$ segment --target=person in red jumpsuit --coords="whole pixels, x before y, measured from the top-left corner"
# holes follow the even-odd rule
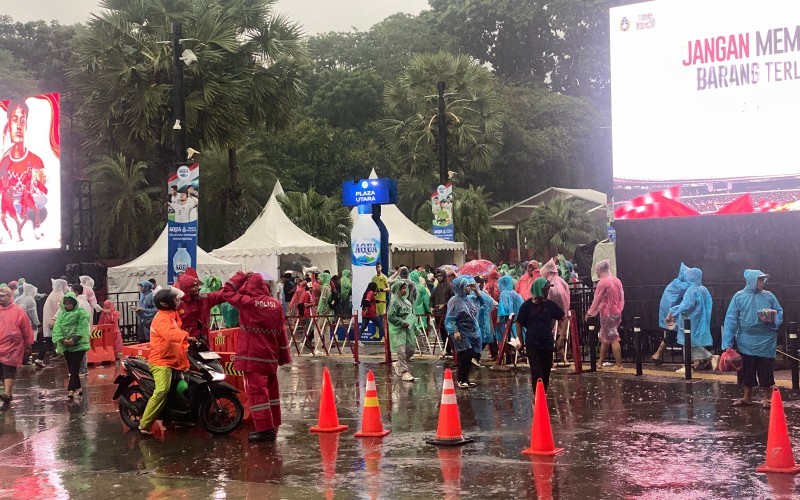
[[[225,301],[239,309],[240,317],[236,351],[234,362],[234,369],[243,371],[245,375],[245,389],[251,404],[250,408],[256,431],[249,434],[248,438],[250,442],[274,441],[281,422],[281,416],[277,367],[291,362],[288,339],[285,328],[283,309],[280,301],[272,297],[266,283],[260,274],[238,272],[226,282],[222,290]]]
[[[22,239],[21,228],[22,226],[20,221],[17,216],[17,212],[13,203],[13,194],[11,185],[8,177],[2,177],[0,180],[0,220],[3,226],[8,233],[10,238],[14,238],[7,224],[6,216],[10,217],[17,225],[17,233],[21,242]]]
[[[217,291],[206,294],[200,294],[200,280],[187,272],[179,277],[175,286],[185,293],[178,310],[182,323],[182,327],[192,337],[199,338],[208,343],[211,317],[211,309],[215,306],[225,302],[222,290]]]

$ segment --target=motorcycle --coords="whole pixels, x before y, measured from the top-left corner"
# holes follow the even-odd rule
[[[224,381],[225,375],[218,353],[210,351],[204,342],[198,341],[189,345],[188,354],[190,369],[184,373],[173,369],[173,377],[166,403],[159,417],[163,422],[198,423],[209,433],[220,435],[229,433],[236,429],[243,420],[244,408],[238,396],[239,390]],[[155,383],[147,362],[137,358],[127,357],[121,362],[126,373],[118,376],[115,381],[117,388],[112,400],[119,400],[119,412],[123,422],[130,428],[137,428],[147,404],[155,389]],[[186,382],[187,389],[183,395],[176,390],[182,380]]]

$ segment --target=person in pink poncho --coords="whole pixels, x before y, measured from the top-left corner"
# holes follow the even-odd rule
[[[624,295],[623,286],[620,280],[611,275],[610,260],[601,260],[595,267],[596,274],[600,279],[596,286],[594,299],[587,313],[586,317],[600,316],[600,328],[598,336],[601,343],[600,354],[598,364],[598,370],[602,367],[610,345],[616,362],[615,370],[622,370],[620,338],[618,330],[621,322],[621,314],[624,307]]]
[[[13,302],[13,291],[4,284],[0,288],[0,377],[3,383],[4,393],[0,395],[0,401],[5,404],[9,404],[13,396],[13,388],[17,370],[21,365],[26,348],[33,343],[34,335],[30,322],[26,313]]]
[[[105,300],[103,304],[102,311],[97,325],[112,325],[115,337],[115,351],[119,354],[122,350],[123,344],[119,323],[120,313],[117,309],[113,301],[109,300]]]
[[[560,276],[559,266],[552,259],[541,267],[540,273],[551,285],[549,290],[548,299],[556,303],[565,313],[565,317],[554,325],[554,333],[556,336],[556,351],[561,351],[566,338],[566,333],[569,325],[570,307],[570,292],[569,285]]]
[[[526,273],[521,276],[517,283],[516,290],[525,301],[532,298],[531,288],[534,280],[540,277],[539,264],[535,259],[528,262],[526,269]]]

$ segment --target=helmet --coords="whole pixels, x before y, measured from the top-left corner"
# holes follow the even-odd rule
[[[184,296],[184,292],[174,287],[164,287],[155,294],[154,301],[158,310],[177,310],[179,300]]]

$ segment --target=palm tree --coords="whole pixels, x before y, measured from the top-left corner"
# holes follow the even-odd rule
[[[573,254],[577,244],[587,243],[601,235],[601,229],[587,212],[588,206],[581,200],[556,198],[544,204],[537,205],[523,226],[523,234],[536,249],[547,253],[547,256],[553,256],[558,253]]]
[[[171,22],[183,22],[184,48],[193,50],[199,62],[183,70],[188,144],[204,150],[216,145],[226,150],[228,168],[226,213],[235,218],[247,212],[242,206],[242,187],[237,151],[253,133],[280,129],[288,124],[303,93],[298,71],[305,56],[301,27],[271,10],[276,0],[248,0],[233,2],[200,2],[189,0],[100,0],[101,13],[94,15],[76,43],[73,69],[70,73],[80,104],[78,115],[84,134],[84,145],[97,156],[110,151],[159,157],[165,166],[172,160],[172,87],[171,80],[173,47],[167,41],[171,39]]]
[[[465,242],[468,248],[475,249],[485,252],[490,256],[494,256],[496,252],[495,242],[496,238],[495,232],[490,226],[490,210],[487,200],[491,197],[491,193],[486,193],[483,186],[476,188],[470,185],[466,188],[456,188],[454,194],[454,225],[456,232],[456,240]]]
[[[115,157],[105,156],[89,167],[88,172],[95,193],[94,200],[95,228],[98,233],[94,236],[99,239],[101,253],[110,257],[126,258],[136,256],[152,244],[156,235],[156,228],[164,226],[159,222],[166,221],[166,217],[156,201],[161,188],[149,185],[146,179],[148,166],[145,162],[128,161],[121,154]],[[164,189],[164,198],[166,201],[166,189]]]
[[[458,172],[483,171],[488,169],[500,152],[502,144],[502,107],[495,91],[495,81],[490,72],[468,56],[442,52],[433,54],[421,54],[413,57],[396,83],[385,86],[384,105],[390,117],[384,121],[387,130],[392,136],[391,149],[399,158],[399,168],[416,177],[431,170],[431,165],[438,164],[436,149],[438,105],[437,84],[440,80],[446,83],[446,91],[453,95],[447,99],[446,108],[449,135],[448,146],[453,170]]]
[[[305,192],[289,192],[278,197],[279,203],[290,220],[307,233],[324,241],[338,245],[347,245],[350,241],[350,234],[352,223],[349,210],[341,205],[337,199],[319,194],[312,188]]]
[[[267,164],[264,155],[250,142],[238,149],[237,158],[239,169],[239,181],[243,187],[241,197],[241,212],[235,213],[229,209],[228,202],[229,189],[228,154],[226,149],[215,147],[202,151],[200,187],[202,192],[199,217],[201,246],[205,248],[219,248],[242,234],[257,216],[268,199],[271,188],[277,177],[273,169]]]

